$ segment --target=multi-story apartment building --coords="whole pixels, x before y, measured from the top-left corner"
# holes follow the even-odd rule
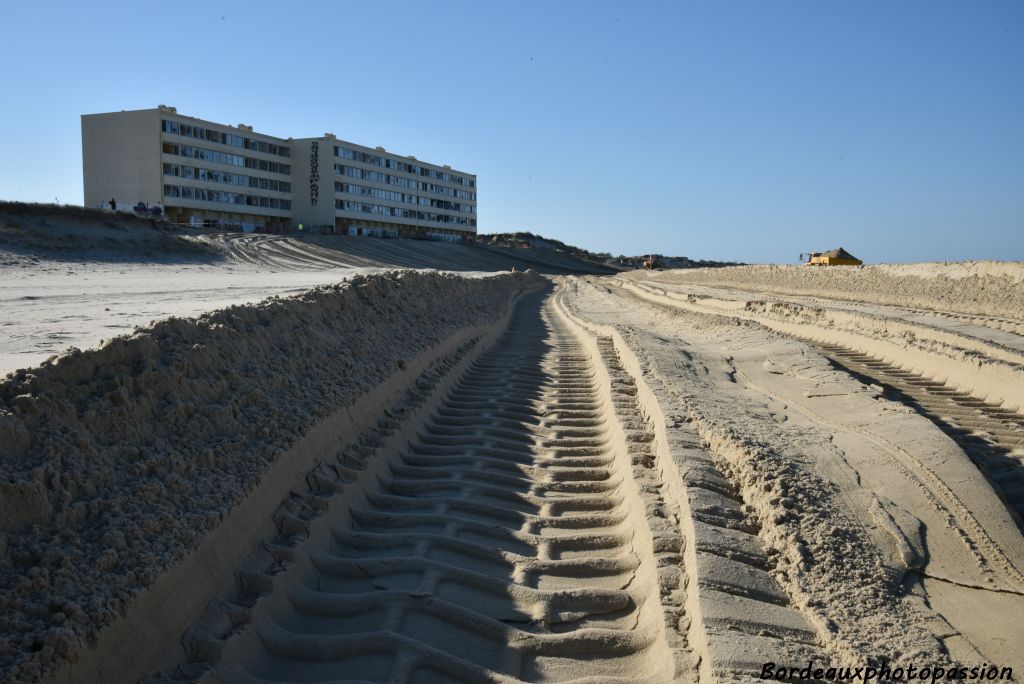
[[[100,206],[113,199],[126,205],[141,201],[147,204],[162,204],[168,218],[174,222],[241,229],[250,225],[277,232],[291,227],[292,207],[292,176],[290,141],[256,133],[246,125],[233,127],[179,115],[174,108],[161,106],[155,109],[88,115],[82,117],[83,173],[85,206]]]
[[[356,235],[423,237],[444,240],[460,240],[476,234],[476,176],[385,151],[340,140],[330,133],[318,138],[284,139],[253,132],[251,125],[230,126],[179,115],[175,108],[162,106],[154,109],[86,115],[82,117],[83,170],[86,206],[101,206],[109,202],[161,204],[168,218],[174,222],[234,229],[280,232],[302,225],[305,229]]]
[[[293,177],[295,181],[293,196],[295,216],[314,226],[329,225],[348,235],[414,236],[438,239],[455,239],[476,233],[476,177],[450,168],[392,154],[379,147],[370,148],[338,139],[331,133],[322,137],[293,140],[294,166]]]

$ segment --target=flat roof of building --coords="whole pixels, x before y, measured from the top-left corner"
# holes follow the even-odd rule
[[[174,106],[160,105],[152,108],[83,114],[82,117],[105,116],[126,113],[134,113],[156,111],[164,112],[179,118],[194,121],[200,124],[209,124],[237,130],[270,139],[276,142],[287,143],[299,140],[321,139],[325,138],[332,139],[337,143],[357,147],[359,151],[371,154],[383,154],[405,162],[412,161],[419,165],[430,167],[435,170],[453,173],[469,177],[476,178],[476,174],[452,168],[450,165],[441,165],[419,159],[411,155],[402,155],[379,146],[373,147],[338,138],[332,133],[326,133],[321,136],[304,136],[300,138],[292,137],[285,138],[255,131],[251,125],[245,124],[231,125],[179,113]]]

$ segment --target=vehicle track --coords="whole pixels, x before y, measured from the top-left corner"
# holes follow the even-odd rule
[[[922,492],[947,521],[974,557],[980,571],[993,576],[1000,574],[1015,587],[1024,586],[1024,575],[979,521],[969,505],[960,498],[956,490],[912,454],[898,445],[856,426],[846,426],[845,429],[877,444],[912,481],[916,480]],[[975,461],[988,475],[1013,516],[1020,517],[1014,508],[1020,491],[1021,454],[1013,452],[1021,420],[1020,415],[1009,409],[989,405],[976,397],[960,392],[941,383],[891,366],[895,373],[912,379],[904,385],[924,391],[923,385],[927,385],[932,401],[943,395],[960,403],[959,409],[967,408],[990,418],[997,417],[1005,422],[999,429],[987,424],[984,429],[968,428],[961,424],[954,424],[950,430],[961,437],[973,437]],[[828,357],[828,348],[844,350],[853,357],[871,360],[873,371],[866,368],[865,373],[871,373],[888,364],[838,344],[828,343],[801,335],[791,335],[817,347]],[[995,448],[987,450],[988,461],[979,457],[978,445],[993,442],[996,437],[1004,441]],[[745,378],[746,385],[772,397],[773,393]],[[828,422],[805,407],[797,409],[818,422]],[[947,407],[945,411],[931,414],[941,419],[954,411]],[[655,306],[672,306],[655,302]]]
[[[916,306],[910,306],[853,299],[759,289],[737,285],[702,285],[698,287],[730,293],[740,299],[749,299],[753,298],[779,302],[788,302],[830,309],[840,309],[845,306],[861,307],[865,306],[890,313],[884,315],[898,320],[907,319],[909,315],[927,316],[1008,333],[1020,337],[1024,336],[1024,319],[1010,316],[962,312]],[[688,294],[686,283],[663,282],[655,279],[648,282],[634,281],[635,284],[642,284],[659,290],[663,293]],[[672,286],[681,288],[673,291]]]
[[[671,432],[673,464],[681,476],[688,509],[690,518],[692,553],[690,578],[695,578],[706,665],[716,681],[746,681],[767,662],[802,664],[810,661],[825,662],[829,659],[814,628],[770,573],[774,563],[760,535],[761,526],[747,510],[736,483],[721,471],[693,424],[678,423]],[[636,382],[624,369],[611,337],[598,337],[598,344],[602,358],[623,397],[615,402],[618,415],[626,425],[644,426],[644,433],[653,432],[642,416],[636,401]],[[634,454],[634,478],[644,483],[645,469],[653,467],[654,453],[638,448]],[[659,567],[667,569],[684,565],[680,555],[659,555]],[[651,478],[651,489],[658,487],[658,478]],[[666,615],[672,610],[665,605]]]
[[[236,638],[245,643],[209,674],[208,680],[231,682],[670,681],[676,676],[678,643],[667,641],[655,552],[622,440],[613,438],[614,408],[600,391],[590,359],[557,314],[534,296],[518,308],[504,337],[480,357],[439,406],[406,451],[396,456],[378,488],[334,524],[330,548],[308,549],[312,561],[282,599],[268,603],[265,613]],[[671,616],[674,625],[685,618],[680,601]]]
[[[818,309],[825,314],[845,314],[879,320],[891,321],[933,334],[954,336],[945,339],[954,345],[959,344],[958,337],[968,344],[980,344],[995,358],[1016,362],[1024,348],[1023,328],[1008,319],[978,315],[972,316],[919,309],[911,309],[880,305],[866,305],[870,308],[881,308],[882,311],[858,311],[857,303],[801,296],[787,296],[748,292],[726,289],[725,292],[734,295],[734,299],[673,289],[647,283],[629,281],[626,287],[691,305],[708,312],[731,316],[743,314],[750,304],[760,301],[812,311]],[[944,326],[941,321],[953,321],[964,325]],[[933,318],[923,320],[913,316]]]
[[[1024,416],[1010,408],[996,406],[968,393],[958,391],[941,382],[841,344],[823,341],[801,334],[784,333],[801,340],[817,348],[835,364],[895,391],[898,399],[908,401],[955,438],[974,438],[971,445],[983,447],[995,445],[995,452],[1014,453],[1016,462],[1024,456]],[[636,283],[636,289],[680,300],[680,295],[642,283]],[[735,317],[735,311],[726,306],[701,305],[712,313]],[[987,444],[977,445],[978,438]]]
[[[668,341],[626,326],[594,324],[576,307],[570,296],[557,299],[568,317],[595,335],[597,350],[618,394],[614,401],[621,424],[634,426],[638,444],[632,446],[635,480],[658,500],[652,506],[667,508],[667,512],[654,514],[679,521],[677,532],[686,540],[677,560],[658,555],[659,567],[682,565],[690,629],[679,626],[675,633],[686,633],[700,672],[700,681],[749,681],[766,663],[805,666],[808,661],[827,662],[837,654],[828,652],[819,632],[821,621],[794,601],[774,575],[779,551],[766,545],[755,509],[745,500],[737,474],[722,466],[726,460],[715,454],[692,419],[679,414],[665,414],[661,439],[649,415],[662,413],[667,407],[679,408],[677,378],[664,375],[651,352]],[[663,598],[665,616],[672,615],[672,606]],[[661,475],[651,478],[652,470],[661,470]],[[618,291],[604,290],[616,297]]]
[[[883,387],[888,398],[907,404],[926,417],[958,443],[986,475],[1007,506],[1015,515],[1018,526],[1024,531],[1024,417],[1012,410],[989,405],[977,398],[949,387],[945,384],[900,368],[892,364],[839,345],[816,343],[820,351],[836,365],[862,380]]]

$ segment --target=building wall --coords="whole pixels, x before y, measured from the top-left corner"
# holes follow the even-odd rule
[[[88,208],[108,203],[112,197],[123,207],[142,201],[150,205],[162,200],[160,159],[159,110],[145,110],[109,114],[82,115],[81,119],[82,135],[84,202]]]
[[[395,228],[402,234],[425,236],[433,234],[466,236],[476,234],[476,176],[388,152],[382,148],[371,148],[336,139],[332,150],[334,171],[334,197],[338,226],[344,232],[361,226]],[[452,217],[453,221],[430,220],[432,215]],[[432,177],[438,174],[448,174],[448,179]],[[442,189],[446,194],[437,193],[435,189]],[[451,207],[457,204],[464,212]],[[447,206],[433,206],[439,203]]]
[[[268,226],[268,219],[276,226],[283,222],[289,222],[292,214],[292,161],[289,141],[253,132],[251,127],[222,125],[181,115],[168,107],[160,111],[161,164],[163,201],[169,215],[183,222],[216,220],[231,225]]]
[[[286,139],[255,133],[249,125],[228,126],[178,114],[174,108],[162,106],[156,109],[82,116],[83,159],[86,205],[95,206],[115,196],[121,205],[162,203],[170,220],[248,228],[286,229],[301,223],[311,229],[329,227],[354,234],[359,227],[372,228],[359,234],[467,236],[476,234],[476,176],[338,139],[330,133],[318,138]]]
[[[299,139],[292,141],[292,153],[293,157],[292,174],[293,181],[292,192],[293,222],[311,228],[335,225],[335,215],[333,203],[333,139],[328,137]]]

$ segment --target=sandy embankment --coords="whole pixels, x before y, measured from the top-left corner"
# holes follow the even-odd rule
[[[863,267],[816,267],[781,265],[742,266],[710,269],[675,270],[651,273],[635,272],[629,277],[659,282],[687,285],[697,285],[790,295],[804,295],[856,302],[869,302],[907,308],[916,307],[943,312],[1020,318],[1024,309],[1024,262],[978,262],[875,265]]]
[[[133,217],[71,207],[58,207],[0,202],[0,375],[40,363],[69,347],[92,348],[107,339],[170,316],[191,316],[237,304],[251,304],[273,295],[286,296],[355,275],[400,268],[456,271],[469,275],[530,269],[547,274],[611,272],[606,268],[558,251],[543,249],[518,249],[418,241],[320,235],[292,236],[248,235],[177,228]]]
[[[719,311],[703,311],[688,297],[669,297],[637,287],[616,287],[607,279],[588,279],[568,286],[567,302],[577,316],[601,325],[654,395],[651,411],[664,426],[665,440],[683,481],[683,507],[691,519],[683,528],[696,552],[687,556],[687,572],[697,589],[688,606],[698,632],[690,636],[696,650],[703,645],[708,667],[719,675],[749,673],[761,662],[782,658],[801,641],[831,662],[880,662],[979,665],[987,661],[1022,668],[1017,645],[1024,634],[1015,616],[1024,606],[1024,543],[1011,512],[965,452],[922,415],[834,368],[813,348],[747,315],[747,305],[721,295]],[[707,521],[722,517],[732,505],[736,532],[708,531]],[[745,564],[767,568],[772,578],[761,583],[741,580]],[[757,549],[752,534],[768,551],[731,568],[720,558],[741,559]],[[711,459],[702,458],[687,432],[695,429]],[[793,610],[787,615],[766,604],[783,605],[783,596]],[[1021,457],[1010,451],[1004,457],[1004,468]],[[792,635],[783,645],[776,636],[788,629]],[[730,504],[721,494],[730,492],[739,500]],[[749,599],[763,601],[759,610]]]
[[[766,267],[761,266],[627,274],[615,282],[632,290],[636,296],[691,311],[725,315],[755,321],[780,332],[820,343],[845,347],[971,395],[991,405],[1024,413],[1024,265],[1016,263],[983,262],[963,264],[916,264],[855,268]]]
[[[406,272],[353,278],[339,285],[322,287],[291,298],[233,307],[192,319],[170,319],[87,352],[71,351],[40,367],[16,372],[0,385],[0,462],[2,487],[0,580],[3,615],[0,666],[5,681],[37,681],[43,674],[83,656],[103,629],[121,616],[155,580],[194,550],[255,487],[280,455],[321,420],[350,405],[403,368],[415,356],[459,331],[497,319],[513,295],[537,281],[532,275],[508,275],[471,279],[448,275]]]

